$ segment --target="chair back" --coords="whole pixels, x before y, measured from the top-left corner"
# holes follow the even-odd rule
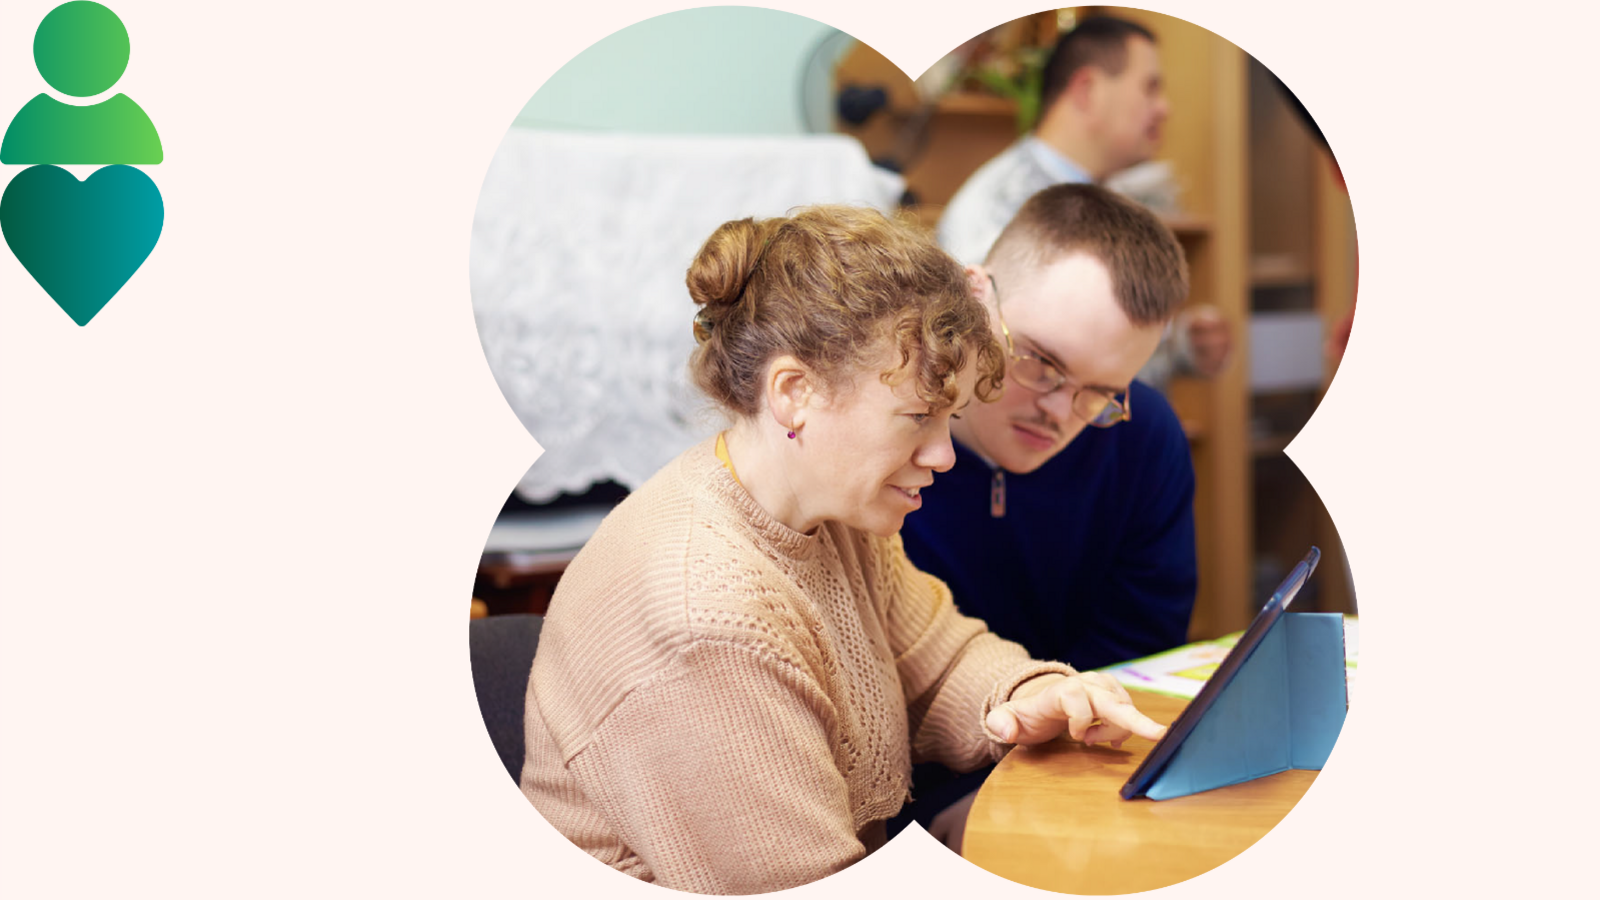
[[[524,705],[530,670],[543,620],[542,616],[530,614],[507,614],[469,620],[469,642],[472,676],[482,718],[494,746],[511,778],[519,783],[525,753],[524,738]]]

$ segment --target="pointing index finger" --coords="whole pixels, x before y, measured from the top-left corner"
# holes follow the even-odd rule
[[[1103,720],[1122,727],[1136,735],[1156,742],[1164,735],[1167,729],[1137,710],[1131,703],[1112,702],[1097,711]]]

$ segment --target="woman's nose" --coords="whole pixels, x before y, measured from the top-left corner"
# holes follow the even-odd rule
[[[947,422],[936,438],[920,447],[913,461],[918,467],[931,469],[942,473],[950,470],[955,462],[955,454]]]

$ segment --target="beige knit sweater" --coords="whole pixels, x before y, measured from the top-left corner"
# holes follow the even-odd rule
[[[625,873],[669,887],[706,893],[756,893],[807,883],[847,866],[882,843],[882,825],[906,800],[913,758],[967,770],[999,758],[1008,746],[990,738],[982,724],[987,712],[1027,678],[1068,667],[1032,661],[1021,647],[988,633],[982,622],[959,615],[944,584],[911,566],[897,537],[883,540],[831,522],[809,535],[793,531],[766,514],[717,460],[709,440],[678,457],[610,514],[563,576],[545,621],[528,688],[522,791],[554,827],[589,853]]]

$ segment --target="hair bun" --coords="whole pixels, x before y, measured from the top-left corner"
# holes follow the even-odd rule
[[[698,308],[693,327],[697,343],[688,363],[694,383],[723,409],[739,417],[755,417],[764,406],[767,365],[779,355],[791,356],[809,369],[815,388],[826,393],[843,388],[869,367],[881,367],[887,339],[898,353],[900,367],[911,364],[918,397],[939,408],[956,400],[956,376],[977,353],[980,399],[996,394],[1004,369],[1003,353],[988,329],[988,313],[972,293],[964,268],[939,248],[929,233],[870,208],[825,204],[795,210],[785,217],[756,221],[747,218],[723,224],[706,241],[686,274],[688,289]]]
[[[768,232],[765,223],[757,223],[752,217],[725,223],[712,234],[698,252],[687,272],[686,281],[691,300],[708,309],[730,305],[737,302],[757,263]]]

